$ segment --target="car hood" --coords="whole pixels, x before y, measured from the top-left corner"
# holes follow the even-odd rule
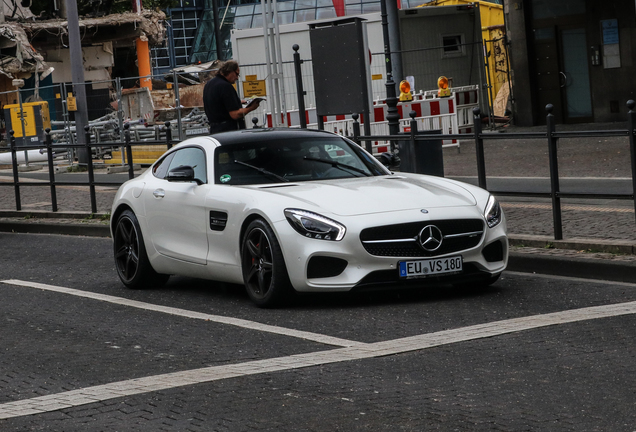
[[[337,215],[347,216],[415,209],[427,209],[445,207],[472,206],[476,205],[475,197],[457,182],[431,176],[396,175],[368,178],[328,180],[312,182],[271,185],[256,187],[261,191],[286,197],[298,201],[298,206],[311,207]]]

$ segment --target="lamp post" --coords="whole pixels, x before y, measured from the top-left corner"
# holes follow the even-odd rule
[[[398,100],[396,96],[395,81],[394,83],[393,76],[392,65],[390,47],[389,26],[386,0],[381,0],[381,14],[383,33],[387,80],[385,84],[386,88],[387,119],[389,127],[389,135],[397,135],[399,132],[399,121],[400,117],[398,113],[397,106]],[[395,143],[391,140],[391,150],[395,150]],[[392,2],[396,0],[388,0]]]
[[[77,109],[75,113],[75,125],[76,129],[77,143],[82,145],[86,145],[85,135],[83,132],[88,123],[88,118],[84,72],[83,58],[81,48],[81,42],[79,28],[79,22],[77,4],[76,0],[66,0],[67,26],[69,41],[69,48],[73,85],[73,89],[76,97]],[[84,146],[78,149],[78,160],[80,164],[87,164],[90,156]]]

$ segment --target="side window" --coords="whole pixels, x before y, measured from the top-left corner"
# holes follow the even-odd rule
[[[153,175],[159,179],[163,179],[166,177],[170,163],[175,153],[171,153],[154,165],[153,170]]]
[[[463,34],[449,34],[445,35],[441,35],[443,51],[442,52],[442,58],[462,56],[466,55],[465,48],[465,40]]]
[[[207,176],[205,152],[201,149],[196,147],[187,147],[174,152],[174,156],[169,163],[168,171],[169,171],[180,166],[190,166],[194,169],[195,177],[205,183],[207,183]]]

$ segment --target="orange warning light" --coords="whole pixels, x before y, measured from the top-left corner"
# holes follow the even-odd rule
[[[410,84],[408,81],[404,80],[400,82],[400,86],[399,88],[401,93],[400,94],[399,100],[402,101],[411,101],[412,99]]]
[[[448,97],[452,94],[451,93],[449,86],[449,82],[448,78],[444,76],[440,76],[438,79],[437,84],[439,89],[438,92],[438,97]]]

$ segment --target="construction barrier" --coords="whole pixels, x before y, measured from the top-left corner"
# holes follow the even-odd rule
[[[397,103],[397,110],[400,118],[399,122],[400,132],[410,132],[410,113],[415,111],[418,130],[441,130],[443,134],[468,134],[473,132],[473,108],[478,107],[478,86],[466,86],[466,87],[452,88],[450,97],[440,98],[436,97],[437,91],[424,92],[413,95],[413,101]],[[386,118],[388,114],[388,107],[385,101],[374,101],[373,112],[373,118],[370,124],[371,135],[389,135],[389,127]],[[352,115],[323,116],[324,129],[346,136],[353,135],[353,120]],[[315,107],[307,108],[305,114],[308,129],[318,129],[318,119]],[[292,128],[300,128],[300,118],[298,110],[287,111],[287,124]],[[389,142],[376,140],[373,144],[373,154],[380,154],[388,151]],[[458,140],[443,140],[444,147],[455,146],[459,149],[460,144]],[[271,113],[267,113],[267,127],[273,127]],[[364,115],[359,115],[359,121],[361,125],[365,123]]]

